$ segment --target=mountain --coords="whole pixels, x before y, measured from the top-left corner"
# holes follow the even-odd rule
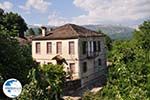
[[[132,34],[134,30],[133,28],[123,26],[115,25],[84,25],[84,27],[92,30],[96,31],[100,30],[101,31],[105,34],[106,34],[112,38],[113,39],[128,39],[132,38],[132,35],[134,34]]]
[[[105,34],[106,34],[112,38],[113,39],[128,39],[132,38],[133,33],[134,29],[129,27],[123,26],[119,25],[121,26],[117,25],[84,25],[82,26],[88,29],[96,31],[100,30]],[[37,33],[39,26],[32,25],[28,25],[29,28],[34,28],[32,29],[36,32],[34,33]],[[48,28],[56,28],[53,26],[45,26]]]

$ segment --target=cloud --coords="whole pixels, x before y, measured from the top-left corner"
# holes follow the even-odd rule
[[[8,10],[12,9],[13,5],[11,2],[5,1],[2,3],[0,3],[0,8],[5,9],[3,10]]]
[[[59,13],[57,12],[53,12],[49,14],[48,19],[48,25],[50,25],[59,26],[64,24],[69,23],[68,19],[60,16],[59,17]]]
[[[49,5],[51,5],[51,3],[46,1],[47,0],[26,0],[28,1],[24,4],[26,5],[21,5],[18,7],[24,10],[28,11],[32,8],[33,8],[41,12],[43,12],[47,11]]]
[[[150,18],[150,0],[74,0],[73,3],[75,6],[87,12],[87,14],[83,14],[78,16],[73,17],[69,19],[62,17],[55,13],[49,15],[48,20],[49,18],[48,24],[53,25],[62,25],[68,23],[72,23],[81,25],[88,24],[121,24],[130,26],[134,26],[141,23],[144,20],[148,18]]]
[[[120,23],[127,21],[135,21],[141,19],[146,19],[144,18],[150,17],[150,0],[74,0],[74,2],[73,2],[75,6],[80,8],[88,12],[88,14],[84,14],[73,18],[73,22],[81,24],[89,24],[93,23],[96,24],[102,22]]]

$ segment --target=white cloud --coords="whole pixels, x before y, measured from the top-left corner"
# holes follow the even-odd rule
[[[12,9],[13,5],[11,2],[5,1],[2,3],[0,3],[0,8],[5,9],[3,10],[8,10]]]
[[[120,23],[126,21],[133,21],[150,17],[150,0],[74,0],[74,2],[72,3],[76,4],[74,5],[88,12],[88,14],[86,15],[76,16],[78,17],[73,18],[73,22],[81,24],[89,24],[93,23],[96,24],[100,22],[104,22],[104,21]]]
[[[86,24],[120,24],[131,25],[131,26],[139,24],[138,22],[145,20],[144,19],[149,17],[150,19],[150,0],[74,0],[73,3],[76,7],[80,8],[85,11],[87,12],[87,14],[83,14],[79,16],[73,17],[70,20],[66,18],[58,16],[56,13],[50,14],[48,18],[49,20],[48,24],[51,25],[62,25],[68,23],[73,23],[81,25]]]
[[[40,11],[41,12],[45,12],[48,8],[49,5],[51,5],[51,3],[46,1],[47,0],[26,0],[28,1],[24,4],[26,5],[20,5],[19,8],[20,8],[27,11],[31,9],[32,8],[33,8]]]
[[[58,12],[53,12],[49,14],[48,19],[48,25],[52,25],[57,26],[65,24],[69,22],[68,19],[67,19],[63,17],[59,16]]]

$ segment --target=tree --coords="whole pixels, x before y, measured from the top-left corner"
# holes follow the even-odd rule
[[[8,31],[1,30],[0,33],[0,63],[1,67],[0,65],[0,72],[2,76],[4,79],[5,80],[6,80],[13,77],[14,78],[15,78],[21,81],[22,85],[23,84],[27,83],[27,78],[26,78],[28,74],[28,71],[34,66],[34,62],[31,55],[31,51],[29,45],[25,45],[21,46],[18,41],[14,38],[7,35]]]
[[[3,24],[3,18],[4,10],[0,8],[0,23]]]
[[[150,37],[149,39],[150,35],[150,20],[146,21],[144,21],[144,23],[138,27],[140,28],[134,32],[134,39],[136,42],[138,47],[141,46],[141,48],[147,51],[149,51],[150,49]]]
[[[107,51],[108,49],[110,51],[112,48],[112,39],[107,35],[105,35],[105,42],[107,47]]]
[[[113,43],[113,47],[111,51],[112,55],[112,66],[109,67],[109,73],[107,85],[103,87],[103,88],[99,93],[99,98],[101,98],[103,100],[145,100],[149,100],[150,96],[150,63],[147,59],[147,55],[145,54],[148,50],[150,48],[149,44],[149,40],[148,38],[150,37],[149,32],[150,34],[150,25],[148,20],[141,25],[140,26],[138,32],[137,30],[133,33],[135,33],[133,39],[126,41],[116,41]],[[94,96],[90,96],[89,98],[91,98],[96,95],[92,95]]]
[[[0,15],[3,15],[4,14],[4,10],[0,8]]]
[[[100,34],[104,33],[99,29],[96,31]]]
[[[113,65],[110,67],[109,72],[109,80],[107,84],[100,93],[103,98],[103,99],[110,100],[108,99],[123,100],[129,99],[134,100],[132,99],[138,100],[142,99],[143,100],[150,98],[150,85],[149,87],[150,81],[150,62],[147,61],[146,58],[145,52],[150,48],[149,44],[149,40],[148,38],[150,37],[149,32],[150,34],[150,25],[148,20],[148,22],[146,21],[139,27],[139,31],[135,31],[134,37],[132,40],[128,41],[126,41],[114,42],[113,46],[113,50],[111,51],[113,55],[112,54],[112,59]]]
[[[0,97],[2,97],[3,95],[2,86],[4,81],[2,75],[1,77],[1,72],[0,75]],[[1,68],[1,64],[0,66]],[[0,99],[1,99],[2,98],[0,98]]]
[[[33,29],[31,28],[29,28],[26,33],[26,35],[30,36],[31,35],[35,35],[35,33]]]
[[[23,90],[19,98],[21,100],[27,99],[32,100],[55,100],[59,98],[60,97],[59,95],[62,91],[62,86],[65,80],[64,81],[65,77],[65,72],[63,70],[63,66],[59,65],[55,65],[49,64],[51,65],[43,65],[42,67],[40,66],[36,68],[34,68],[30,71],[29,76],[30,80],[31,80],[29,84],[26,84],[23,88]]]
[[[20,45],[16,37],[18,33],[19,32],[24,31],[23,27],[21,26],[23,19],[19,16],[17,14],[9,13],[4,13],[4,12],[1,8],[0,11],[0,47],[0,88],[2,88],[2,84],[8,79],[11,78],[15,78],[19,80],[22,84],[23,85],[27,83],[28,83],[27,75],[28,75],[30,69],[34,66],[36,66],[36,65],[32,58],[31,54],[31,50],[30,45]],[[1,95],[0,98],[1,99],[6,99],[5,95]],[[0,94],[2,94],[1,92]]]
[[[31,50],[29,45],[23,45],[21,46],[17,40],[13,37],[9,36],[8,33],[10,31],[4,30],[0,30],[0,87],[2,90],[2,85],[7,79],[14,78],[19,80],[23,86],[29,82],[28,78],[27,80],[27,76],[29,72],[29,71],[32,67],[36,66],[36,65],[32,58],[31,54]],[[0,99],[2,99],[2,100],[7,98],[2,92],[1,90],[0,93]]]
[[[10,34],[8,35],[15,36],[24,37],[24,33],[27,29],[27,25],[22,17],[16,13],[11,12],[7,13],[9,12],[5,13],[1,8],[0,13],[1,11],[0,16],[0,20],[1,24],[0,25],[0,29],[4,29],[8,30],[8,31],[13,33],[14,34]]]
[[[97,32],[101,34],[104,34],[105,38],[105,42],[106,44],[107,50],[111,50],[112,46],[112,39],[107,35],[101,32],[103,31],[100,30],[100,28]]]
[[[137,47],[137,48],[141,48],[145,50],[145,53],[147,61],[150,61],[150,37],[149,39],[150,35],[150,20],[146,21],[144,21],[144,23],[138,27],[140,28],[134,32],[134,39],[133,40],[135,44]]]
[[[38,35],[42,34],[42,32],[41,28],[38,28],[38,34],[37,32]]]

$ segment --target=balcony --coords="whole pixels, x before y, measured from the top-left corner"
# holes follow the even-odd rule
[[[96,52],[88,52],[87,54],[87,58],[90,59],[92,59],[98,56],[98,53]]]

